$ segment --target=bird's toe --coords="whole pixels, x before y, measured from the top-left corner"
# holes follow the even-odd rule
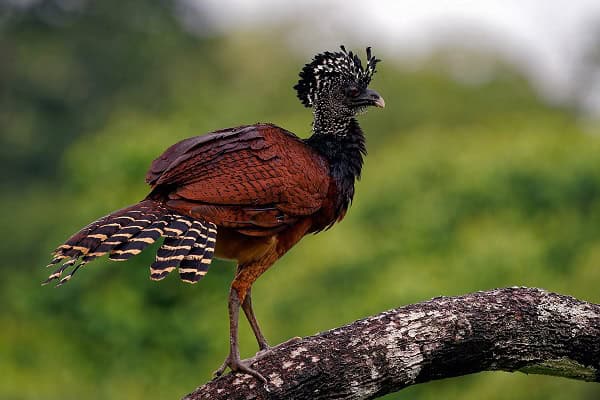
[[[236,372],[244,373],[253,376],[264,384],[268,384],[268,380],[261,374],[249,366],[254,362],[257,361],[256,357],[246,360],[241,360],[238,358],[228,356],[220,367],[214,372],[214,377],[221,377],[228,367],[231,371]],[[264,352],[268,353],[269,349]]]

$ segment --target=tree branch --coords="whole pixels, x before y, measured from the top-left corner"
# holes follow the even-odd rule
[[[230,374],[207,383],[186,396],[184,400],[213,399],[372,399],[417,383],[483,371],[498,370],[561,376],[580,380],[600,382],[600,306],[539,289],[521,288],[507,288],[455,297],[439,297],[426,302],[405,306],[291,343],[285,343],[255,363],[254,367],[270,380],[266,388],[252,377],[242,374]]]

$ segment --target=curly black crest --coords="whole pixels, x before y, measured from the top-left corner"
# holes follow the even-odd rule
[[[363,88],[367,87],[376,71],[376,64],[381,61],[373,56],[370,47],[366,48],[367,61],[366,68],[363,68],[360,58],[351,51],[349,53],[342,44],[340,52],[326,52],[318,54],[314,57],[311,63],[305,65],[299,74],[300,79],[294,87],[301,102],[307,107],[312,107],[315,99],[315,94],[328,82],[335,78],[339,78],[354,82]]]

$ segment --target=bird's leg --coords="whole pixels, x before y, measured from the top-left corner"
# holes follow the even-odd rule
[[[242,308],[256,338],[260,351],[267,351],[270,347],[261,331],[258,323],[254,315],[251,298],[251,289],[249,289],[244,300],[242,304]]]
[[[221,376],[228,366],[233,371],[246,373],[267,384],[266,378],[258,372],[251,368],[247,363],[242,361],[240,358],[238,343],[238,326],[240,302],[238,290],[233,285],[230,292],[229,301],[230,335],[230,351],[228,356],[222,365],[215,373],[216,376]]]
[[[243,372],[253,376],[266,384],[267,380],[259,373],[250,367],[251,364],[259,359],[267,352],[263,351],[254,358],[244,361],[240,359],[238,343],[238,331],[239,309],[242,306],[251,325],[258,342],[261,349],[269,347],[261,332],[252,310],[250,295],[251,287],[258,277],[268,269],[278,257],[277,252],[268,252],[267,256],[256,262],[238,266],[236,275],[231,285],[229,300],[230,334],[230,352],[224,363],[214,374],[218,376],[222,375],[226,368],[228,367],[233,371]]]
[[[248,321],[250,324],[258,343],[260,351],[255,356],[244,360],[247,365],[251,365],[265,357],[274,349],[268,344],[261,331],[257,321],[254,315],[251,299],[251,289],[249,289],[242,304],[242,308],[244,311]],[[301,340],[301,337],[293,337],[275,347],[283,346]]]

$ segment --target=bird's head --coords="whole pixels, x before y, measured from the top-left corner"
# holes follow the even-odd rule
[[[299,75],[300,79],[294,87],[301,102],[307,107],[312,107],[343,116],[354,116],[370,106],[384,107],[385,103],[382,97],[375,91],[368,88],[377,64],[380,60],[372,56],[370,47],[366,48],[367,60],[364,69],[359,57],[351,52],[346,51],[345,47],[341,46],[341,52],[326,52],[316,55],[310,63],[305,65]]]

